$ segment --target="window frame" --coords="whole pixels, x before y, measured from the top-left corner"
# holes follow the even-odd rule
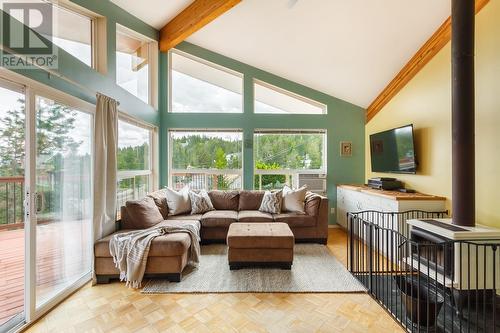
[[[120,85],[115,76],[115,84],[131,95],[145,103],[150,105],[157,110],[158,108],[158,41],[148,37],[120,23],[116,22],[115,27],[115,40],[119,30],[130,37],[145,41],[147,43],[148,51],[148,101],[146,102],[139,97],[131,93]],[[115,60],[115,71],[117,70],[116,57],[117,50],[115,41],[115,52],[114,56]]]
[[[139,176],[149,176],[148,187],[149,193],[158,189],[157,165],[158,161],[157,145],[158,147],[157,127],[146,123],[136,119],[120,111],[119,110],[118,121],[126,122],[129,125],[137,127],[149,131],[149,169],[139,170],[117,170],[117,183],[125,179],[134,179]],[[117,154],[118,152],[118,142],[119,134],[117,131]],[[133,198],[137,200],[141,198]]]
[[[240,72],[234,70],[209,61],[186,52],[173,48],[168,51],[168,113],[175,114],[197,114],[212,115],[217,114],[228,115],[239,115],[244,114],[245,110],[244,109],[244,74]],[[172,95],[172,89],[173,85],[172,78],[172,55],[174,53],[217,70],[236,76],[241,79],[241,112],[233,112],[229,113],[219,112],[174,112],[172,109],[172,104],[173,100]]]
[[[98,56],[100,47],[99,42],[100,42],[97,37],[98,21],[100,18],[100,16],[87,9],[72,3],[68,1],[58,1],[50,0],[51,4],[55,7],[59,9],[66,10],[75,14],[81,16],[90,20],[90,32],[91,44],[90,42],[91,50],[91,65],[88,67],[95,70],[99,70],[99,63]],[[70,53],[70,55],[72,56],[83,63],[84,62]],[[55,46],[64,50],[63,48],[58,46],[54,43]],[[84,63],[87,67],[89,65]]]
[[[244,130],[241,128],[168,128],[168,168],[167,173],[168,183],[171,188],[173,185],[173,174],[178,173],[192,173],[208,175],[225,175],[223,174],[237,175],[241,177],[241,189],[244,189],[245,184],[244,177]],[[192,169],[178,169],[172,168],[173,146],[173,140],[171,134],[173,132],[190,132],[194,133],[199,132],[210,132],[233,133],[241,133],[241,168],[237,169],[213,169],[215,168],[205,169],[200,168]],[[210,189],[206,188],[207,192]]]
[[[322,169],[286,169],[264,170],[256,168],[256,150],[253,148],[253,186],[255,181],[255,176],[270,175],[285,175],[287,180],[286,184],[293,187],[298,187],[298,178],[294,179],[293,175],[304,174],[327,174],[328,148],[327,146],[328,142],[328,136],[327,129],[270,129],[267,128],[263,129],[255,129],[253,133],[253,145],[251,146],[255,147],[255,139],[258,134],[323,134]],[[292,182],[288,183],[290,178],[292,178]],[[262,177],[259,177],[259,178],[262,183]],[[260,190],[262,187],[261,183],[260,184]]]
[[[253,98],[254,104],[253,113],[256,115],[280,115],[284,116],[291,115],[300,115],[319,116],[328,114],[328,105],[324,103],[318,101],[304,96],[274,85],[265,81],[253,78],[252,86],[253,92]],[[256,112],[256,108],[255,106],[257,101],[255,92],[257,84],[263,87],[271,90],[277,93],[282,94],[289,97],[294,98],[300,101],[322,109],[324,111],[320,114],[300,113],[284,113],[280,114],[274,113],[264,113]]]

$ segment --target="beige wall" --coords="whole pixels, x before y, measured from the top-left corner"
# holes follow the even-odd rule
[[[451,207],[451,84],[450,45],[448,44],[385,108],[366,125],[366,178],[385,175],[371,172],[369,145],[368,139],[370,134],[395,127],[413,123],[415,130],[416,150],[420,164],[418,175],[395,175],[404,181],[407,187],[426,193],[448,197],[447,208]],[[492,0],[476,17],[476,191],[477,223],[500,227],[500,0]]]

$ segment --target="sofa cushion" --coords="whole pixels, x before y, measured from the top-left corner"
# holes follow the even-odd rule
[[[168,188],[165,189],[166,197],[168,208],[168,215],[178,215],[188,213],[191,211],[191,206],[189,196],[189,187],[186,186],[179,191],[176,191],[172,189]]]
[[[272,213],[280,213],[281,211],[282,199],[282,190],[281,190],[273,192],[269,191],[265,191],[261,204],[259,208],[259,211],[263,212]]]
[[[289,249],[293,253],[294,243],[294,236],[288,225],[284,223],[235,223],[230,226],[227,236],[227,244],[229,248],[248,249],[264,249],[268,250],[273,249]]]
[[[151,243],[150,250],[148,256],[151,257],[160,257],[179,256],[188,251],[191,244],[191,240],[188,233],[173,233],[155,237]],[[109,250],[109,244],[111,237],[115,234],[127,232],[132,230],[121,230],[97,241],[94,246],[95,257],[105,257],[103,258],[111,257]]]
[[[287,185],[285,185],[283,189],[283,193],[282,210],[284,212],[291,212],[305,214],[304,207],[306,194],[307,190],[307,186],[303,186],[298,189],[294,190]]]
[[[164,220],[159,210],[154,201],[151,197],[146,197],[140,200],[127,201],[126,203],[127,219],[122,221],[122,228],[127,229],[145,229],[153,226]]]
[[[263,191],[253,191],[243,190],[245,191],[240,191],[239,196],[239,206],[238,210],[242,211],[245,210],[258,210],[260,206],[265,192]]]
[[[321,196],[312,192],[307,192],[305,200],[305,204],[304,208],[307,215],[313,216],[317,216],[319,213],[319,209],[321,202]]]
[[[183,215],[170,216],[166,219],[169,220],[183,220],[181,221],[187,220],[196,221],[200,221],[203,214],[192,214],[194,215],[189,214],[185,214]]]
[[[238,216],[238,212],[233,210],[218,210],[214,211],[211,211],[204,214],[201,219],[201,223],[203,227],[228,227],[232,223],[237,222]]]
[[[269,213],[263,212],[256,210],[243,210],[238,212],[238,222],[272,222],[274,221],[273,216]]]
[[[213,205],[216,210],[230,210],[237,211],[239,204],[239,191],[225,191],[215,190],[209,192],[209,196]]]
[[[155,191],[148,194],[147,196],[152,198],[154,201],[159,210],[163,217],[163,219],[167,219],[168,213],[168,208],[166,194],[166,190],[164,189],[160,189],[162,190]]]
[[[278,214],[273,214],[273,219],[274,217],[275,222],[282,222],[286,223],[291,227],[312,227],[316,225],[316,219],[315,217],[303,214],[295,213],[282,213]]]

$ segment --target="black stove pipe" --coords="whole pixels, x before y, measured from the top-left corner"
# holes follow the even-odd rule
[[[452,55],[452,210],[453,216],[452,223],[461,226],[475,226],[475,98],[474,65],[475,13],[475,0],[452,0],[452,13],[451,17],[452,35],[451,39]]]

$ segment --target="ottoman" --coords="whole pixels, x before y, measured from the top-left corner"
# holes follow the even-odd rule
[[[273,223],[231,223],[227,236],[228,254],[228,261],[231,270],[247,267],[278,267],[284,269],[290,269],[293,262],[294,236],[287,223],[271,222]]]

